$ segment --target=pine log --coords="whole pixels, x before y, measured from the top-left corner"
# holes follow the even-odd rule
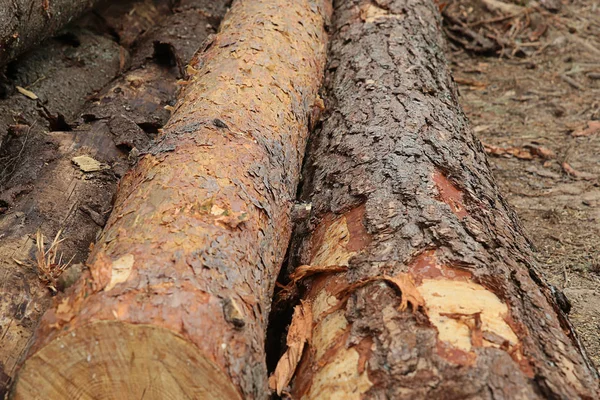
[[[586,357],[566,317],[540,274],[529,243],[515,214],[498,191],[480,143],[474,136],[462,111],[444,54],[444,45],[437,7],[431,0],[339,0],[336,4],[325,84],[329,111],[312,143],[306,165],[301,200],[312,201],[312,217],[298,230],[292,255],[298,268],[293,276],[303,293],[288,335],[288,351],[282,361],[290,361],[308,341],[290,389],[293,399],[598,399],[598,375]],[[287,369],[280,364],[273,379],[280,392],[284,390]]]
[[[23,196],[33,189],[34,176],[54,159],[57,143],[47,142],[49,129],[59,127],[68,119],[76,118],[88,96],[110,82],[129,63],[129,54],[104,31],[111,26],[86,19],[80,21],[61,31],[60,35],[45,42],[43,46],[30,52],[8,68],[7,79],[3,80],[0,101],[0,265],[2,280],[0,291],[0,370],[4,370],[0,375],[12,376],[17,360],[43,312],[49,304],[50,294],[38,278],[35,267],[20,264],[35,260],[35,218],[28,220],[24,218],[34,216],[36,212],[19,206]],[[18,87],[25,88],[35,95],[37,99],[30,98],[18,91]],[[19,227],[25,221],[29,226]],[[0,384],[0,394],[4,385]],[[8,139],[2,140],[8,133]]]
[[[28,49],[38,44],[44,39],[51,36],[74,19],[93,7],[100,0],[0,0],[0,67],[4,65],[21,54]]]
[[[308,133],[309,115],[313,113],[325,62],[326,39],[325,24],[330,11],[326,1],[238,0],[232,7],[215,38],[187,66],[189,77],[171,118],[156,142],[120,183],[115,206],[103,234],[88,261],[90,271],[43,318],[33,344],[13,386],[13,399],[112,398],[175,399],[185,398],[236,399],[266,398],[267,393],[264,338],[274,282],[285,254],[291,231],[290,214]]]
[[[71,131],[44,133],[43,150],[20,165],[21,181],[26,177],[26,192],[18,194],[19,185],[10,187],[17,197],[12,200],[11,208],[0,220],[0,231],[4,233],[0,241],[0,265],[3,271],[2,300],[0,304],[0,318],[2,329],[2,341],[0,345],[0,366],[4,365],[7,374],[12,376],[15,365],[43,313],[51,304],[51,295],[68,283],[64,278],[42,282],[39,276],[40,272],[35,262],[37,249],[36,234],[38,230],[50,241],[60,230],[63,241],[57,250],[63,254],[63,263],[71,259],[74,265],[84,262],[108,215],[119,177],[123,175],[136,158],[129,151],[142,152],[171,115],[167,108],[175,102],[178,89],[177,80],[182,77],[181,72],[205,39],[216,30],[220,17],[224,14],[227,1],[197,0],[184,10],[167,17],[144,36],[132,56],[132,69],[106,86],[98,96],[85,107],[80,124]],[[78,157],[89,157],[100,164],[97,171],[84,171],[72,161]],[[203,6],[206,2],[219,14],[209,15]],[[67,271],[66,276],[72,270],[77,271],[77,266]]]

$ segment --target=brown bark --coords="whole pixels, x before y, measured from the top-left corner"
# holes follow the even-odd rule
[[[567,319],[547,285],[541,279],[528,242],[513,211],[498,192],[483,151],[458,104],[457,92],[443,54],[444,46],[436,4],[429,0],[351,0],[337,2],[326,79],[328,115],[311,143],[301,200],[312,201],[312,217],[298,233],[292,253],[297,265],[309,265],[296,270],[296,277],[318,273],[300,281],[303,315],[312,315],[309,333],[299,339],[309,341],[291,387],[293,399],[341,398],[444,399],[598,399],[598,376],[583,353]],[[291,345],[297,349],[298,338]]]
[[[40,141],[44,145],[35,157],[29,157],[21,167],[20,181],[26,183],[27,192],[16,197],[10,210],[0,219],[0,229],[3,233],[0,243],[0,261],[3,272],[2,300],[0,304],[0,319],[3,330],[0,348],[0,363],[11,376],[15,365],[42,314],[50,304],[50,290],[40,281],[35,263],[36,243],[36,231],[40,230],[46,238],[52,239],[61,229],[63,241],[59,249],[65,262],[74,256],[73,263],[83,262],[87,256],[90,244],[94,242],[110,211],[118,177],[124,174],[135,157],[129,157],[129,150],[142,151],[148,146],[151,139],[167,120],[170,114],[167,108],[174,103],[178,89],[177,81],[185,65],[207,36],[215,31],[227,1],[197,0],[184,10],[168,17],[144,36],[132,58],[132,67],[127,73],[111,82],[96,99],[85,107],[82,122],[71,131],[45,133]],[[91,157],[103,166],[97,171],[85,172],[72,162],[73,158],[82,156]],[[203,6],[207,1],[217,14],[209,15]],[[8,186],[18,195],[19,186]],[[48,282],[49,287],[57,282]]]
[[[88,262],[90,270],[43,318],[34,343],[13,387],[14,399],[64,398],[77,393],[88,399],[91,386],[97,398],[265,398],[267,393],[264,342],[267,315],[276,275],[284,257],[291,229],[289,213],[296,190],[308,129],[308,124],[323,71],[326,44],[325,21],[330,10],[325,1],[237,0],[213,41],[190,63],[185,90],[159,140],[121,181],[115,206],[105,230]]]
[[[0,67],[18,56],[28,49],[39,43],[45,38],[51,36],[68,23],[96,4],[99,0],[0,0]]]

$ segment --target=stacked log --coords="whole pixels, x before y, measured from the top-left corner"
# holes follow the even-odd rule
[[[243,0],[235,2],[217,36],[187,66],[188,79],[170,120],[154,144],[121,181],[115,205],[102,236],[88,261],[89,272],[44,316],[28,356],[13,387],[14,399],[89,397],[112,398],[264,398],[268,389],[263,339],[276,275],[283,260],[291,231],[290,212],[297,187],[311,113],[319,106],[317,91],[320,86],[326,51],[325,24],[330,11],[326,0],[277,1],[269,0]]]
[[[444,44],[436,5],[430,0],[354,0],[337,2],[325,86],[328,115],[313,140],[304,172],[305,179],[300,200],[312,202],[312,217],[298,232],[292,252],[297,268],[292,278],[303,289],[288,334],[288,348],[272,378],[273,388],[283,392],[296,364],[289,361],[301,358],[289,391],[294,399],[342,398],[445,399],[598,399],[598,379],[553,293],[540,277],[530,245],[512,209],[499,194],[480,142],[475,138],[458,103],[457,93],[444,56]]]
[[[0,322],[3,328],[3,337],[0,347],[0,363],[9,377],[13,375],[15,366],[43,313],[51,305],[51,296],[62,290],[78,277],[91,245],[97,238],[108,217],[118,180],[136,160],[136,155],[145,150],[170,116],[169,108],[174,104],[179,89],[178,80],[183,78],[186,64],[208,36],[216,31],[220,18],[225,13],[227,1],[214,2],[192,1],[184,8],[155,20],[155,25],[138,40],[127,72],[111,82],[87,103],[79,120],[65,124],[66,131],[49,131],[40,126],[32,124],[24,134],[29,135],[25,149],[3,191],[7,207],[0,221],[0,265],[3,270],[2,300],[0,304]],[[57,253],[57,264],[39,261],[40,246],[38,232],[50,243],[40,251]],[[116,10],[112,9],[100,13],[111,23],[103,26],[117,26]],[[72,92],[65,91],[63,99],[67,106],[77,100]],[[97,63],[84,63],[85,68],[108,71]],[[61,242],[54,248],[51,241],[58,233]],[[96,56],[103,48],[95,47],[89,51]],[[130,22],[134,13],[120,9],[125,14]],[[67,81],[69,71],[57,68]],[[114,75],[119,66],[117,45]],[[54,109],[63,109],[65,105],[57,101]],[[82,82],[91,77],[82,74]],[[140,10],[139,4],[133,4],[135,10]],[[88,44],[82,41],[78,49]],[[85,100],[85,96],[73,89],[78,94]]]

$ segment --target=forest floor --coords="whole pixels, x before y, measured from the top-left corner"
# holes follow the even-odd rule
[[[570,317],[596,366],[600,366],[600,58],[600,0],[574,0],[561,6],[559,11],[551,12],[541,7],[520,8],[510,5],[503,14],[514,17],[502,18],[502,14],[491,12],[498,2],[487,0],[492,6],[485,9],[479,3],[460,0],[447,9],[446,32],[455,39],[449,47],[449,57],[455,80],[459,85],[462,105],[475,131],[486,147],[491,165],[501,190],[518,213],[536,248],[539,264],[548,281],[563,291],[572,304]]]

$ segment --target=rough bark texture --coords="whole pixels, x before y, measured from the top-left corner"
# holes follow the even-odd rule
[[[32,191],[37,178],[44,171],[49,170],[59,151],[59,140],[48,135],[48,129],[64,128],[66,121],[77,117],[88,96],[110,82],[129,62],[129,53],[105,33],[107,29],[114,30],[110,24],[98,23],[97,18],[86,18],[61,31],[58,36],[45,42],[43,46],[32,51],[7,68],[7,76],[2,81],[2,94],[0,104],[0,262],[2,281],[0,288],[0,369],[5,369],[7,374],[12,376],[14,367],[20,354],[45,308],[49,305],[49,291],[41,284],[34,267],[19,265],[14,260],[28,263],[34,259],[36,229],[42,225],[38,217],[39,207],[28,207],[37,204],[27,200],[27,193]],[[35,201],[43,204],[42,209],[48,212],[56,208],[61,209],[51,198],[40,198]],[[17,86],[26,88],[38,96],[37,100],[29,98],[17,90]],[[62,223],[63,213],[50,213],[51,217]],[[44,235],[53,237],[57,232],[44,231]],[[60,181],[55,190],[60,190],[64,182]],[[99,13],[102,18],[113,13]],[[8,134],[8,138],[3,143],[1,139]]]
[[[277,1],[269,0],[239,0],[233,5],[217,36],[187,67],[189,78],[173,115],[158,140],[120,184],[115,206],[104,232],[88,262],[90,272],[44,316],[33,346],[13,388],[14,399],[59,398],[82,393],[93,383],[98,382],[94,390],[110,398],[237,398],[265,398],[267,394],[264,340],[274,282],[285,253],[291,231],[290,212],[297,186],[308,129],[323,71],[326,45],[325,23],[331,8],[322,0]],[[164,347],[174,349],[175,361],[163,352]],[[160,367],[163,371],[159,380],[150,373]],[[65,368],[56,369],[45,362],[50,359]],[[95,343],[96,336],[106,338]]]
[[[0,257],[3,276],[0,305],[1,336],[0,347],[0,363],[12,377],[15,365],[42,314],[50,304],[50,292],[40,280],[35,262],[36,242],[36,230],[40,230],[49,242],[61,229],[63,239],[59,251],[64,252],[64,262],[74,256],[73,263],[85,262],[91,244],[95,241],[108,216],[118,180],[135,160],[135,154],[145,150],[154,136],[170,117],[167,108],[175,103],[178,88],[177,79],[182,77],[184,66],[207,37],[216,31],[220,17],[224,14],[227,1],[198,0],[169,17],[145,35],[132,56],[132,69],[112,82],[85,108],[79,124],[70,131],[44,133],[41,150],[22,167],[18,182],[26,182],[25,191],[9,186],[15,195],[10,208],[0,220]],[[102,164],[101,170],[85,172],[72,162],[77,156],[88,156]],[[209,8],[214,11],[214,16],[205,11]],[[202,7],[209,1],[211,6]]]
[[[45,38],[51,36],[61,28],[93,6],[99,0],[0,0],[0,67],[15,58],[26,50],[41,42]]]
[[[458,104],[457,93],[445,61],[438,13],[433,0],[353,0],[337,2],[326,80],[328,116],[311,143],[301,200],[312,201],[312,219],[298,231],[299,239],[293,252],[297,265],[305,264],[318,269],[347,266],[347,272],[316,275],[305,280],[303,300],[311,306],[313,318],[312,336],[291,388],[293,399],[343,398],[444,399],[598,399],[597,374],[587,361],[566,318],[534,265],[530,246],[515,215],[498,192],[480,143],[475,139]]]

